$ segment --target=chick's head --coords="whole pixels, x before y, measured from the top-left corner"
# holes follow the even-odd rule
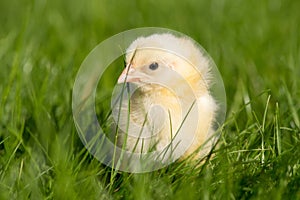
[[[202,94],[207,92],[210,73],[209,62],[202,54],[196,46],[189,39],[176,37],[170,34],[156,34],[146,37],[141,37],[134,41],[129,47],[126,52],[126,67],[119,78],[117,83],[130,82],[137,84],[148,84],[147,89],[152,90],[154,85],[160,85],[162,84],[170,88],[175,89],[181,88],[183,91],[187,89],[187,84],[194,92],[196,96],[200,96]]]

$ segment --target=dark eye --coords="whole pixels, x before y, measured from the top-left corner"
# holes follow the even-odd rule
[[[149,69],[154,70],[156,70],[158,67],[158,63],[155,62],[149,65]]]

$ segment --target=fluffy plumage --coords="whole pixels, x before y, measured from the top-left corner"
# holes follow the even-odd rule
[[[130,103],[124,101],[121,110],[121,114],[120,127],[126,128],[128,135],[124,134],[118,140],[119,145],[125,145],[126,149],[135,152],[146,152],[152,149],[160,151],[171,143],[171,141],[174,149],[172,153],[175,158],[181,157],[185,157],[191,154],[201,146],[213,131],[212,127],[217,107],[215,102],[209,92],[210,80],[211,76],[210,72],[209,61],[195,45],[190,39],[169,34],[155,34],[150,36],[137,38],[128,48],[126,52],[126,67],[118,79],[118,83],[129,83],[134,84],[137,88],[130,98]],[[194,158],[202,156],[211,148],[209,142],[204,151],[203,148]]]

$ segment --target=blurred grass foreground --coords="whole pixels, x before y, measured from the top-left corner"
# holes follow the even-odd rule
[[[131,1],[87,1],[1,0],[0,7],[0,199],[300,199],[300,51],[300,2],[291,0],[235,1],[216,0],[210,1]],[[103,165],[90,155],[81,143],[75,129],[72,116],[71,99],[72,89],[76,74],[83,60],[96,45],[105,39],[124,30],[145,26],[155,26],[173,29],[190,36],[200,43],[213,58],[222,75],[227,93],[227,117],[215,156],[207,159],[199,168],[185,162],[178,162],[155,172],[140,174],[133,174],[117,172]],[[106,85],[113,85],[116,81],[118,72],[107,72]],[[106,98],[107,92],[104,88],[97,98]]]

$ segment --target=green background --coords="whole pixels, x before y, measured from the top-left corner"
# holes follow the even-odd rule
[[[111,0],[93,1],[57,1],[38,0],[34,1],[0,0],[0,171],[0,199],[246,199],[300,199],[300,92],[299,88],[300,66],[300,2],[291,0],[247,1],[238,0],[188,1],[117,1]],[[71,102],[72,89],[76,74],[82,61],[95,46],[105,39],[124,30],[149,26],[170,28],[190,36],[203,46],[214,60],[222,75],[227,94],[227,119],[214,157],[207,158],[199,167],[187,162],[178,162],[158,171],[142,174],[118,173],[104,166],[91,156],[82,145],[77,135],[72,117]],[[112,84],[117,80],[117,74],[113,72],[106,72]]]

